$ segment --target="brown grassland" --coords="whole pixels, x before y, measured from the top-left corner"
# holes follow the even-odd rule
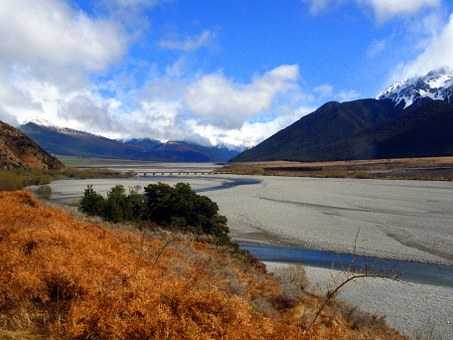
[[[51,181],[61,179],[79,179],[102,178],[126,178],[135,175],[132,172],[124,173],[107,169],[98,168],[94,169],[81,169],[68,167],[58,170],[19,169],[9,170],[0,169],[0,191],[11,191],[20,190],[28,186],[49,184]]]
[[[346,178],[383,179],[403,179],[426,180],[434,180],[453,181],[453,157],[431,157],[429,158],[412,158],[369,160],[342,161],[320,162],[296,162],[282,161],[230,163],[216,171],[219,173],[226,173],[244,175],[295,176],[293,177]]]
[[[161,232],[144,233],[123,227],[97,223],[85,218],[77,218],[59,208],[47,206],[26,192],[0,192],[0,338],[11,339],[219,339],[402,339],[398,333],[372,317],[358,321],[336,302],[329,303],[312,328],[307,327],[324,299],[304,292],[290,298],[275,277],[266,273],[262,264],[252,259],[190,236]]]

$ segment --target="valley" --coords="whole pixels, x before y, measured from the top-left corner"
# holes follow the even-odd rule
[[[342,254],[355,254],[382,258],[431,264],[435,274],[436,264],[453,265],[453,217],[450,208],[453,204],[453,184],[448,182],[424,181],[337,179],[260,176],[242,176],[218,174],[207,176],[183,176],[145,177],[116,180],[104,179],[57,181],[51,184],[53,191],[52,201],[70,204],[79,197],[86,185],[91,184],[101,193],[106,193],[114,184],[123,184],[126,188],[138,185],[142,187],[149,183],[162,182],[172,184],[183,182],[191,184],[196,191],[203,193],[218,203],[222,213],[227,216],[233,239],[245,243],[250,242],[272,247],[276,245],[273,260],[296,263],[301,260],[285,257],[284,247],[330,251]],[[431,322],[435,322],[436,329],[443,334],[453,334],[453,330],[449,325],[453,292],[452,288],[442,284],[434,278],[424,282],[417,279],[407,279],[405,275],[400,275],[403,280],[396,282],[391,280],[371,279],[366,282],[354,284],[341,295],[343,299],[377,315],[385,315],[390,324],[408,334],[413,334]],[[321,265],[308,263],[307,272],[316,289],[324,289],[344,275],[333,263]],[[389,275],[399,275],[395,268],[390,266]],[[429,321],[424,312],[427,308],[431,311]],[[169,164],[159,164],[165,168]],[[248,183],[240,182],[249,179]],[[399,313],[394,313],[396,307]]]
[[[0,0],[0,299],[0,339],[149,340],[453,340],[453,0],[306,0],[278,1],[66,0]]]

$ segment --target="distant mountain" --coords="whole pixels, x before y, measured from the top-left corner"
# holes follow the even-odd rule
[[[181,141],[170,141],[166,143],[162,143],[158,141],[149,139],[132,139],[125,142],[128,145],[133,145],[136,147],[140,147],[145,152],[151,151],[160,153],[163,155],[170,155],[174,154],[183,155],[187,159],[193,159],[193,161],[202,162],[227,162],[240,153],[236,150],[231,150],[225,147],[217,147],[207,146]]]
[[[0,121],[0,169],[27,169],[54,170],[63,168],[64,166],[59,160],[49,154],[19,130]]]
[[[253,148],[245,151],[232,160],[233,162],[285,160],[298,161],[313,161],[375,159],[404,157],[444,156],[453,155],[453,103],[451,94],[453,77],[445,69],[428,73],[425,77],[413,79],[394,85],[385,91],[376,99],[366,99],[342,103],[331,102],[324,105],[317,110],[277,133]]]
[[[173,142],[161,143],[160,141],[149,139],[133,139],[126,141],[115,140],[81,131],[42,125],[30,122],[19,128],[49,152],[59,155],[82,157],[88,157],[122,159],[154,161],[173,162],[226,162],[238,154],[239,152],[220,147],[208,147],[185,142]]]

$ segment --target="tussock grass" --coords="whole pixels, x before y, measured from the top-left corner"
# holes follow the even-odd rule
[[[123,173],[106,169],[102,169],[98,168],[94,169],[87,169],[65,168],[60,170],[45,170],[27,169],[5,170],[0,170],[0,191],[13,191],[20,190],[28,186],[37,185],[44,185],[49,184],[52,180],[63,179],[79,179],[102,178],[125,178],[133,176],[135,173]]]
[[[25,334],[50,338],[105,339],[322,339],[401,339],[398,333],[382,325],[373,325],[354,329],[351,322],[339,312],[334,305],[326,307],[315,326],[308,331],[306,325],[323,300],[313,296],[303,296],[297,299],[291,299],[283,293],[280,284],[272,275],[267,274],[258,262],[245,261],[243,257],[236,257],[230,250],[197,240],[189,235],[166,233],[153,234],[96,224],[77,219],[60,209],[48,207],[25,192],[0,192],[0,327],[2,334]]]
[[[5,170],[0,170],[0,190],[6,191],[10,191],[19,190],[27,186],[34,185],[42,185],[49,184],[52,178],[49,174],[40,171],[34,170],[17,170],[13,171]]]
[[[378,179],[413,180],[430,180],[453,181],[453,157],[429,157],[423,158],[382,159],[370,160],[335,161],[317,162],[300,162],[280,161],[258,162],[231,163],[217,170],[217,172],[244,175],[287,176],[296,177],[337,178]]]

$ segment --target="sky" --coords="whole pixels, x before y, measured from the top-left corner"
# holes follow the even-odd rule
[[[91,132],[113,138],[151,138],[163,141],[182,140],[208,145],[222,145],[233,148],[251,147],[330,100],[345,101],[376,96],[392,82],[421,75],[441,67],[453,67],[453,0],[134,0],[0,0],[0,119],[16,126],[30,121]]]

